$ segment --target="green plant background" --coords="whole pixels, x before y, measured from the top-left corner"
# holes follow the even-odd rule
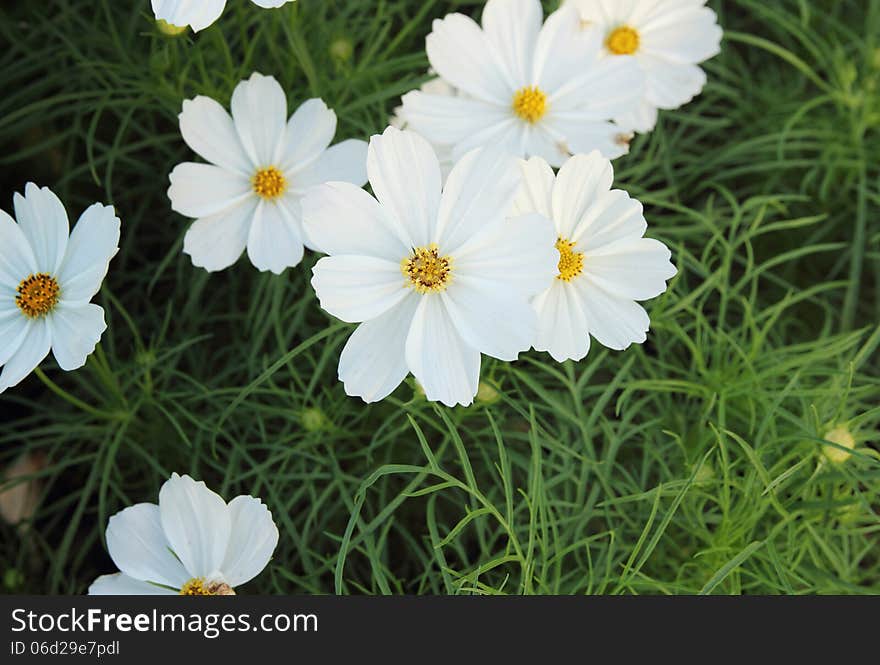
[[[646,344],[615,353],[594,345],[586,361],[560,364],[532,351],[511,365],[484,359],[482,400],[468,409],[429,405],[408,382],[383,403],[368,406],[344,395],[335,368],[349,328],[321,312],[308,283],[315,256],[280,277],[258,273],[245,261],[217,275],[193,267],[180,250],[188,221],[172,212],[165,194],[170,168],[191,157],[175,122],[183,99],[204,93],[227,104],[234,85],[255,70],[279,78],[292,106],[319,95],[340,115],[338,139],[380,133],[401,95],[425,79],[424,39],[433,19],[453,10],[479,16],[482,2],[426,0],[300,0],[274,12],[232,0],[219,23],[197,35],[169,38],[156,31],[147,0],[19,0],[0,7],[0,206],[11,212],[12,194],[30,180],[54,188],[75,218],[93,200],[114,204],[123,221],[122,246],[98,300],[107,310],[109,329],[85,368],[69,375],[44,362],[45,382],[35,375],[0,397],[0,467],[27,451],[44,456],[39,509],[24,526],[0,525],[0,571],[5,592],[83,593],[95,576],[115,570],[102,542],[108,517],[126,505],[154,500],[171,471],[188,472],[229,498],[241,492],[263,497],[282,533],[274,560],[243,593],[873,593],[880,592],[878,410],[880,143],[880,2],[873,0],[719,0],[710,2],[726,32],[721,54],[705,65],[710,81],[701,97],[677,112],[663,112],[656,132],[635,139],[630,155],[615,162],[616,184],[645,202],[650,234],[670,245],[679,271],[666,294],[647,304],[653,325]],[[844,464],[822,463],[822,437],[831,423],[848,422],[858,445]]]

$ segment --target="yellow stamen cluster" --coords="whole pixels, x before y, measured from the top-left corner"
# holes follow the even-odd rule
[[[575,243],[559,237],[555,245],[556,249],[559,251],[560,257],[558,264],[558,272],[557,279],[561,280],[565,282],[569,282],[582,273],[584,265],[584,254],[573,251]]]
[[[547,95],[536,86],[529,86],[521,89],[515,93],[512,105],[514,113],[520,118],[532,124],[541,119],[547,113]]]
[[[430,246],[413,249],[412,254],[401,261],[401,271],[409,280],[410,284],[417,292],[422,294],[443,292],[451,281],[452,271],[452,258],[448,256],[440,256],[438,246],[433,242]]]
[[[34,319],[44,316],[51,312],[58,303],[60,288],[56,278],[44,273],[30,275],[19,284],[15,300],[16,304],[26,317]]]
[[[620,26],[611,31],[606,39],[606,46],[609,51],[616,55],[630,55],[634,53],[638,50],[640,43],[640,37],[638,32],[634,29],[628,26]]]
[[[286,179],[281,171],[274,167],[268,167],[258,170],[252,180],[253,188],[256,193],[261,197],[265,199],[273,199],[283,194],[287,188],[287,184]]]
[[[226,595],[235,595],[234,590],[227,584],[219,582],[206,582],[201,578],[193,578],[184,584],[178,595],[189,596],[203,596]]]

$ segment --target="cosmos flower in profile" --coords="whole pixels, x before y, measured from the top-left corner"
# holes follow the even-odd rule
[[[279,534],[269,510],[259,499],[244,494],[227,503],[201,481],[174,473],[159,491],[159,504],[141,503],[125,509],[110,518],[106,532],[106,541],[109,554],[121,572],[98,577],[89,588],[89,595],[233,595],[236,588],[259,575],[268,563],[278,543]]]
[[[162,20],[173,26],[182,27],[188,26],[197,32],[213,24],[221,15],[226,5],[226,0],[152,0],[152,9],[157,20]],[[296,0],[251,0],[255,4],[264,8],[277,8]]]
[[[634,58],[645,75],[645,85],[643,98],[628,111],[614,117],[624,129],[643,133],[652,130],[657,123],[658,109],[673,110],[689,102],[700,93],[706,82],[706,74],[698,64],[719,53],[722,32],[714,12],[706,6],[706,0],[569,0],[566,4],[578,9],[580,26],[601,38],[604,55],[611,59],[622,57]]]
[[[260,270],[278,274],[302,261],[304,252],[300,201],[308,187],[328,181],[345,181],[360,187],[366,182],[366,141],[349,140],[330,146],[336,131],[337,117],[320,98],[305,101],[288,120],[286,95],[275,78],[257,73],[237,85],[231,99],[231,117],[220,104],[204,95],[185,101],[179,118],[182,136],[186,143],[209,164],[188,162],[177,165],[171,173],[168,194],[173,210],[196,220],[185,234],[183,251],[191,257],[193,264],[209,271],[223,270],[234,264],[245,250],[252,264]]]
[[[555,228],[555,246],[559,253],[556,279],[532,301],[538,315],[538,330],[533,348],[549,352],[556,361],[583,359],[589,351],[591,336],[608,348],[622,350],[634,343],[644,343],[650,323],[648,315],[638,302],[656,297],[666,290],[666,281],[676,274],[669,249],[659,241],[643,237],[647,227],[641,204],[622,190],[611,189],[613,171],[611,163],[597,152],[572,157],[555,175],[549,164],[539,157],[522,163],[524,181],[516,202],[515,213],[537,213],[553,221]]]
[[[100,289],[111,260],[118,250],[121,224],[112,207],[96,203],[84,211],[71,233],[66,209],[56,195],[47,188],[27,183],[24,196],[16,194],[13,200],[17,221],[0,210],[0,366],[0,393],[18,384],[39,365],[51,350],[61,369],[69,371],[82,367],[96,346],[106,328],[103,308],[90,302]]]
[[[611,159],[627,152],[626,132],[611,120],[632,110],[643,97],[644,75],[632,58],[604,58],[602,41],[598,33],[581,29],[576,8],[566,5],[542,22],[543,12],[540,0],[489,0],[483,10],[482,27],[467,16],[456,12],[436,21],[425,43],[430,64],[441,80],[459,92],[456,96],[419,90],[404,95],[402,115],[410,127],[438,146],[451,146],[454,160],[471,150],[486,145],[500,146],[521,157],[539,156],[559,167],[571,154],[597,149]]]
[[[470,404],[477,394],[482,353],[503,360],[513,360],[532,345],[538,322],[529,300],[552,283],[558,259],[551,223],[535,214],[508,218],[521,178],[516,159],[502,148],[483,148],[469,153],[454,166],[443,186],[438,158],[428,142],[418,134],[389,127],[382,135],[371,138],[368,157],[369,180],[376,197],[353,185],[333,182],[311,189],[303,203],[306,232],[315,248],[327,254],[314,266],[312,283],[323,309],[346,322],[361,323],[342,350],[338,373],[347,394],[372,402],[385,398],[412,372],[423,388],[427,399],[450,406]]]

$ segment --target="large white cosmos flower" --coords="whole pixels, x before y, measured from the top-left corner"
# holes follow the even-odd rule
[[[579,9],[581,26],[602,36],[604,54],[612,58],[624,56],[633,56],[647,77],[643,99],[627,112],[614,117],[626,129],[642,132],[650,131],[656,125],[658,109],[675,109],[689,102],[700,93],[706,82],[706,74],[697,64],[719,54],[722,35],[715,13],[705,6],[707,0],[567,0],[569,4]]]
[[[524,182],[516,201],[515,212],[521,214],[536,212],[552,220],[556,230],[555,244],[559,252],[557,275],[552,285],[532,301],[540,319],[534,348],[547,352],[558,361],[585,358],[590,346],[590,335],[608,348],[622,350],[634,342],[644,343],[650,322],[647,313],[637,302],[655,297],[666,291],[666,281],[676,274],[668,248],[657,240],[642,237],[647,227],[641,204],[622,190],[612,190],[613,170],[610,162],[597,152],[586,155],[577,155],[564,164],[556,177],[546,161],[536,157],[522,163]]]
[[[482,13],[482,28],[467,16],[455,12],[435,22],[425,45],[431,66],[443,80],[463,93],[459,96],[439,95],[415,90],[403,96],[403,114],[410,127],[437,145],[451,145],[456,159],[477,146],[500,145],[520,156],[541,156],[557,167],[571,154],[597,149],[610,158],[625,154],[627,145],[615,138],[624,132],[609,120],[632,109],[643,95],[643,74],[631,58],[610,59],[602,57],[602,42],[597,33],[581,30],[574,7],[564,7],[548,17],[542,28],[542,9],[539,0],[488,0]]]
[[[52,351],[60,367],[69,371],[83,366],[106,328],[103,308],[89,302],[100,288],[111,260],[118,250],[120,223],[112,207],[96,203],[84,211],[71,234],[67,213],[61,201],[48,189],[27,183],[24,196],[15,193],[14,206],[18,224],[6,212],[0,211],[0,366],[0,393],[22,381]]]
[[[238,84],[231,97],[232,117],[214,100],[204,96],[185,101],[180,116],[181,133],[188,146],[210,163],[182,163],[170,173],[169,197],[174,210],[196,220],[184,237],[184,252],[191,256],[193,264],[209,271],[223,270],[236,262],[246,248],[252,264],[260,270],[278,274],[300,262],[303,256],[300,200],[308,187],[328,181],[346,181],[362,187],[366,181],[366,142],[358,140],[347,140],[328,148],[336,132],[337,116],[319,99],[311,99],[302,104],[288,121],[286,96],[274,77],[255,74]]]
[[[152,0],[152,8],[156,19],[163,20],[175,26],[189,26],[195,31],[199,31],[213,24],[221,15],[225,7],[227,0]],[[278,8],[286,3],[296,0],[251,0],[257,5],[264,8]]]
[[[303,203],[306,233],[318,250],[330,254],[316,263],[312,282],[324,310],[345,321],[361,324],[348,341],[340,358],[339,373],[347,394],[372,402],[386,397],[411,372],[424,388],[427,398],[450,406],[471,404],[478,388],[481,352],[503,360],[513,360],[532,343],[538,325],[529,300],[552,282],[559,256],[553,246],[554,232],[549,222],[536,214],[507,219],[522,178],[515,159],[498,147],[469,152],[452,170],[443,188],[438,160],[428,142],[417,134],[389,127],[383,135],[371,138],[367,168],[376,199],[357,187],[343,183],[330,183],[310,190]]]
[[[106,543],[111,557],[121,573],[99,576],[89,588],[89,595],[232,595],[235,588],[255,578],[267,565],[278,542],[279,534],[268,508],[258,499],[244,495],[238,496],[228,503],[200,481],[174,473],[159,491],[159,504],[141,503],[125,509],[110,518],[106,532]]]

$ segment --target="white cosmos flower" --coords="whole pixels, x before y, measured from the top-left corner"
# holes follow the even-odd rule
[[[104,310],[90,301],[100,288],[111,260],[118,250],[120,223],[112,207],[96,203],[84,211],[71,234],[67,213],[61,201],[48,189],[27,183],[24,196],[15,193],[14,206],[18,224],[6,212],[0,211],[0,366],[0,393],[22,381],[51,351],[62,370],[74,370],[84,365],[89,354],[93,352],[105,329]]]
[[[556,177],[546,161],[536,157],[522,163],[524,181],[515,205],[516,214],[538,213],[552,220],[556,230],[556,248],[560,251],[557,275],[552,285],[533,300],[540,324],[533,347],[547,352],[557,361],[582,359],[588,353],[591,335],[607,348],[622,350],[634,342],[644,343],[650,322],[647,313],[637,302],[655,297],[666,291],[666,281],[676,274],[669,249],[659,241],[643,237],[647,227],[641,204],[622,190],[612,190],[613,170],[610,162],[597,152],[586,155],[577,155],[564,164]]]
[[[197,32],[213,24],[221,15],[225,7],[227,0],[152,0],[152,8],[156,19],[161,19],[175,26],[189,26]],[[251,0],[257,5],[264,8],[276,8],[294,0]]]
[[[609,120],[631,109],[642,97],[643,75],[634,61],[628,58],[609,59],[602,56],[602,43],[597,34],[580,29],[575,8],[566,6],[548,17],[542,28],[542,9],[539,0],[488,0],[482,13],[482,28],[466,15],[455,13],[435,21],[425,47],[432,67],[445,82],[462,92],[460,96],[438,95],[415,90],[403,96],[403,115],[411,127],[436,145],[451,145],[456,159],[474,148],[485,145],[501,145],[520,157],[541,156],[557,167],[572,153],[597,149],[612,159],[627,151],[614,137],[622,131]]]
[[[558,258],[551,224],[536,214],[507,219],[522,178],[514,158],[498,147],[472,151],[456,164],[442,188],[439,161],[427,141],[415,133],[389,127],[383,135],[371,137],[367,168],[376,199],[357,187],[343,183],[330,183],[310,190],[303,203],[306,232],[317,249],[330,255],[317,262],[312,281],[323,309],[344,321],[361,324],[347,342],[340,359],[339,374],[347,393],[373,403],[390,394],[411,371],[422,386],[427,398],[450,406],[471,404],[478,388],[481,353],[509,361],[531,346],[537,327],[536,316],[529,304],[530,298],[552,283]]]
[[[328,148],[336,132],[337,116],[319,99],[311,99],[302,104],[288,120],[286,95],[274,77],[255,74],[235,87],[231,102],[232,117],[215,100],[202,96],[184,102],[180,120],[181,133],[188,146],[210,163],[182,163],[170,173],[169,197],[174,210],[196,220],[187,232],[184,241],[184,252],[191,256],[193,264],[209,271],[223,270],[236,262],[246,248],[252,264],[260,270],[278,274],[300,262],[303,256],[300,200],[308,187],[328,181],[346,181],[362,187],[366,181],[366,142],[358,140],[347,140]]]
[[[279,534],[268,508],[258,499],[244,495],[238,496],[228,503],[200,481],[174,473],[161,487],[158,504],[140,503],[125,509],[110,518],[106,532],[107,549],[121,573],[99,576],[89,588],[89,595],[156,595],[169,594],[192,595],[232,595],[235,588],[255,578],[267,565],[278,543]]]
[[[705,6],[707,0],[568,0],[568,4],[578,9],[582,26],[599,34],[602,38],[604,54],[611,57],[633,56],[645,74],[646,84],[643,99],[627,112],[614,117],[624,128],[640,132],[651,131],[656,124],[658,109],[675,109],[687,103],[700,93],[706,82],[706,74],[697,64],[719,54],[722,35],[715,13]]]

